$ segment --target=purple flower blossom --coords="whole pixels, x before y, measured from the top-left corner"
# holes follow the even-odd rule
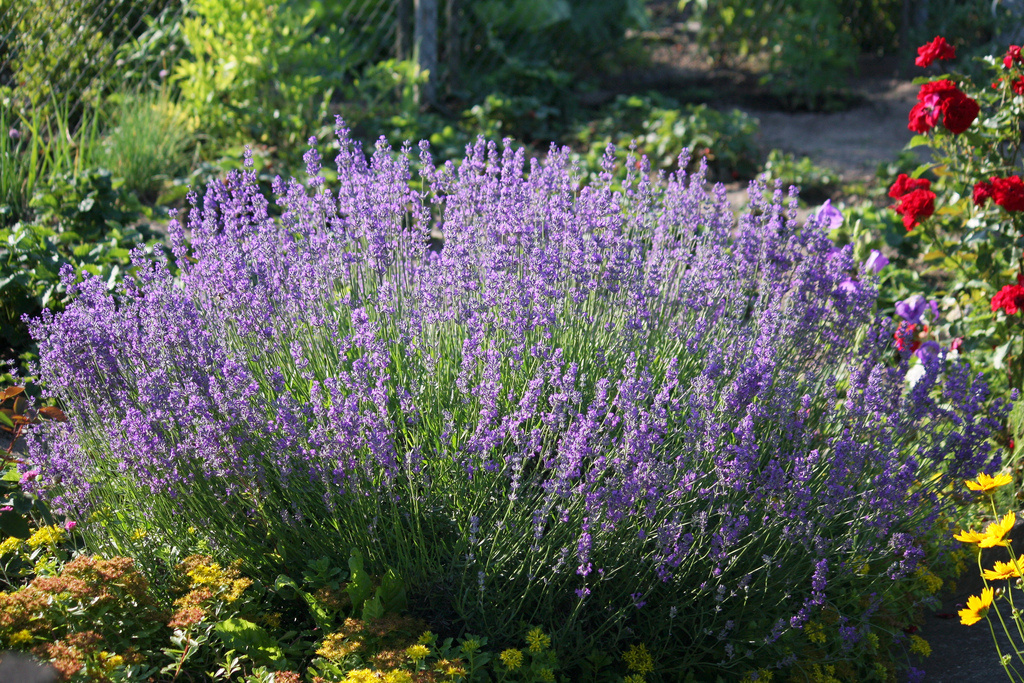
[[[885,575],[859,576],[846,565],[851,537],[868,539],[856,551],[900,581],[921,560],[916,538],[947,505],[919,475],[933,467],[964,479],[998,461],[987,439],[1006,407],[986,413],[987,390],[964,364],[920,356],[926,371],[908,391],[906,361],[892,362],[893,321],[876,321],[874,278],[859,278],[851,247],[836,249],[827,234],[828,214],[798,224],[796,196],[754,181],[749,190],[751,210],[736,223],[723,187],[707,191],[703,169],[653,182],[641,167],[619,183],[610,151],[601,177],[581,185],[564,149],[529,163],[523,151],[481,140],[456,164],[435,165],[421,145],[415,175],[411,146],[396,154],[381,142],[369,157],[340,128],[336,188],[327,189],[316,152],[305,154],[308,179],[274,182],[275,209],[260,192],[249,153],[245,170],[192,196],[186,222],[170,224],[170,252],[135,250],[133,277],[111,293],[104,280],[63,271],[70,299],[63,313],[44,312],[31,326],[47,391],[65,406],[69,422],[41,424],[27,435],[30,464],[47,476],[25,480],[25,489],[44,496],[54,511],[85,524],[92,510],[132,496],[120,534],[142,519],[159,536],[195,525],[217,546],[243,554],[270,538],[346,562],[350,547],[372,548],[379,569],[442,586],[469,627],[521,620],[576,604],[565,633],[593,632],[592,625],[625,615],[650,647],[670,652],[670,618],[694,640],[694,651],[721,651],[716,639],[739,638],[724,623],[746,609],[774,627],[755,637],[782,660],[785,631],[800,628],[838,590],[886,594]],[[685,605],[712,604],[700,614],[710,632],[704,636]],[[900,309],[920,320],[924,298]],[[444,247],[431,250],[431,235],[441,233]],[[420,549],[438,562],[415,563]]]
[[[865,262],[865,267],[866,271],[873,274],[877,274],[890,263],[889,259],[882,254],[879,250],[872,250],[869,256]]]
[[[910,324],[916,324],[920,322],[923,313],[926,307],[926,300],[921,294],[914,294],[907,299],[896,303],[895,307],[896,313]]]
[[[831,205],[831,200],[826,200],[822,206],[818,210],[815,214],[816,217],[825,228],[829,230],[834,230],[838,228],[842,225],[844,218],[841,212]]]
[[[8,136],[12,141],[16,141],[20,140],[22,136],[20,131],[18,129],[11,127],[8,132]]]

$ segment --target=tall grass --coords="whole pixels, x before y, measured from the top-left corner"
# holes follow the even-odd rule
[[[122,178],[125,187],[136,192],[144,200],[155,200],[165,181],[179,176],[188,170],[191,162],[190,153],[195,143],[195,124],[175,102],[166,88],[156,92],[124,93],[115,98],[109,116],[108,130],[103,137],[97,155],[98,161],[116,177]]]
[[[77,127],[71,127],[68,107],[59,108],[52,114],[35,109],[22,112],[10,99],[0,104],[0,204],[0,225],[9,225],[24,217],[37,186],[48,177],[68,173],[76,173],[95,164],[101,117],[97,110],[85,108]]]

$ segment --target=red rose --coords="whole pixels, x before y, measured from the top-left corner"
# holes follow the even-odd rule
[[[1024,95],[1024,75],[1011,83],[1011,88],[1014,93],[1018,95]]]
[[[1021,46],[1011,45],[1003,59],[1004,67],[1010,69],[1016,63],[1022,63],[1021,52]]]
[[[975,184],[973,192],[973,201],[976,206],[982,206],[993,196],[993,185],[989,182],[982,181]]]
[[[892,198],[897,199],[910,192],[917,189],[930,190],[930,181],[924,178],[918,179],[910,178],[906,173],[901,173],[896,180],[888,192],[888,196]]]
[[[918,94],[918,100],[923,102],[930,95],[937,95],[942,97],[959,90],[956,84],[946,79],[936,81],[932,81],[922,84]]]
[[[918,94],[918,104],[910,111],[908,129],[921,134],[927,133],[937,122],[941,113],[944,126],[954,134],[960,134],[972,124],[980,110],[977,102],[960,91],[955,83],[946,79],[923,83]]]
[[[916,189],[901,196],[894,210],[903,216],[903,223],[907,230],[911,230],[918,225],[921,219],[933,215],[935,210],[934,201],[936,197],[935,193],[925,189]]]
[[[1019,176],[1014,175],[1006,178],[1002,178],[994,177],[990,179],[993,187],[993,191],[992,195],[996,204],[1001,206],[1008,211],[1024,211],[1024,183]]]
[[[977,102],[958,90],[943,99],[940,107],[943,115],[943,125],[954,135],[964,132],[977,118],[980,108]]]
[[[1024,275],[1018,273],[1017,278],[1017,285],[1005,285],[991,300],[991,310],[994,312],[1003,308],[1007,315],[1014,315],[1022,308],[1024,308]]]
[[[908,129],[919,134],[924,134],[931,130],[937,120],[937,112],[922,103],[918,103],[910,110],[908,125]]]
[[[955,59],[955,53],[954,48],[947,43],[944,37],[936,36],[931,42],[921,46],[917,50],[918,56],[915,60],[915,64],[920,67],[926,67],[932,64],[936,59],[941,60]]]

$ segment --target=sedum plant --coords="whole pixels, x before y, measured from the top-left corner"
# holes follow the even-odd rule
[[[41,473],[29,486],[74,520],[95,551],[133,554],[135,529],[184,549],[197,542],[244,561],[247,574],[270,583],[278,572],[318,556],[343,567],[349,547],[365,549],[368,572],[391,569],[407,583],[411,609],[426,616],[455,614],[470,633],[508,634],[524,623],[546,625],[569,670],[596,647],[618,650],[642,642],[667,681],[688,674],[737,676],[767,665],[791,666],[802,628],[826,612],[832,657],[849,658],[881,602],[918,568],[925,536],[941,523],[947,482],[999,465],[986,440],[993,424],[978,410],[988,395],[964,364],[929,354],[912,388],[904,380],[911,354],[893,350],[891,324],[871,322],[876,280],[826,237],[827,216],[797,223],[795,197],[753,182],[748,213],[736,223],[722,187],[705,191],[705,167],[652,182],[646,161],[631,160],[621,189],[613,191],[614,149],[608,149],[599,178],[584,187],[564,148],[528,165],[523,152],[480,140],[459,164],[434,165],[427,144],[421,144],[416,175],[410,147],[395,155],[382,141],[369,160],[339,128],[338,189],[327,189],[316,152],[307,153],[308,179],[275,182],[276,219],[250,168],[192,197],[187,220],[170,225],[171,253],[135,249],[134,276],[111,293],[99,278],[67,283],[76,296],[61,314],[45,313],[31,324],[40,349],[40,377],[70,418],[29,433],[29,464]],[[441,251],[429,248],[434,228],[445,235]]]

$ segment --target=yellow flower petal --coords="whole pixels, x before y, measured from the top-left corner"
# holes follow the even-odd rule
[[[965,543],[978,543],[986,537],[985,533],[972,530],[961,530],[960,534],[955,534],[953,538]]]
[[[998,474],[994,477],[984,474],[980,474],[975,481],[966,480],[966,486],[971,490],[984,493],[988,493],[1001,486],[1011,483],[1013,478],[1008,474]]]
[[[994,590],[991,588],[984,588],[982,592],[981,596],[970,596],[966,608],[958,612],[961,618],[962,625],[972,625],[983,619],[992,603]]]
[[[984,570],[983,575],[985,579],[990,581],[997,580],[1004,580],[1021,576],[1019,569],[1012,563],[997,561],[991,570]]]
[[[1005,535],[1012,529],[1015,523],[1015,513],[1011,512],[1005,515],[1001,521],[990,523],[986,528],[984,536],[979,542],[979,547],[983,548],[1008,545],[1008,541],[1004,539]]]

